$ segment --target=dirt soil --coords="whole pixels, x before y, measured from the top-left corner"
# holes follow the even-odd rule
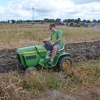
[[[100,40],[92,42],[90,42],[74,43],[65,45],[65,51],[69,52],[72,56],[73,61],[80,62],[82,60],[86,60],[95,59],[93,60],[98,59],[100,59]],[[5,50],[1,50],[0,53],[0,73],[12,71],[17,70],[18,61],[17,60],[16,49],[12,49],[8,50],[10,49],[7,50],[3,49]]]
[[[0,73],[5,73],[10,71],[14,71],[17,70],[17,65],[18,63],[16,54],[16,50],[14,49],[10,50],[1,50],[0,53]]]
[[[88,88],[89,87],[83,87],[85,88],[78,89],[72,92],[67,92],[67,90],[48,90],[44,92],[42,92],[42,96],[39,98],[35,100],[100,100],[100,84],[98,85],[92,86]],[[17,70],[18,69],[17,66],[18,62],[17,60],[16,49],[11,49],[13,50],[1,50],[0,53],[0,73],[4,73]],[[98,46],[99,47],[100,49],[100,46]]]
[[[65,51],[69,52],[76,61],[78,60],[78,61],[82,59],[85,60],[89,60],[93,59],[96,60],[96,59],[100,59],[100,40],[96,40],[98,41],[84,42],[76,43],[66,44],[65,47]]]
[[[100,100],[100,85],[94,85],[96,86],[85,87],[81,87],[76,89],[76,90],[68,92],[67,90],[48,90],[43,93],[42,92],[42,97],[41,97],[38,99],[36,100]]]

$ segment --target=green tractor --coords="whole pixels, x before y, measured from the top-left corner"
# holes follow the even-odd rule
[[[49,66],[48,63],[50,59],[51,53],[53,51],[47,51],[45,47],[43,46],[45,45],[39,45],[37,46],[32,46],[20,48],[17,49],[17,57],[19,62],[18,67],[21,69],[25,71],[25,73],[29,73],[33,71],[37,71],[42,68],[45,69],[54,68],[52,69],[57,69],[59,71],[65,71],[66,69],[71,67],[72,63],[71,57],[70,53],[65,52],[63,51],[64,49],[64,45],[63,48],[61,50],[57,51],[57,53],[53,61],[53,62],[52,66]],[[44,42],[45,44],[49,44],[48,42]]]

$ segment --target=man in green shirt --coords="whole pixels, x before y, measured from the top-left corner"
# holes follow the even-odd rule
[[[49,65],[51,66],[54,58],[56,56],[57,50],[59,50],[63,47],[64,43],[62,36],[63,36],[63,35],[61,30],[57,30],[55,24],[50,24],[49,27],[52,32],[50,35],[50,37],[43,40],[44,41],[48,41],[52,46],[53,44],[53,50],[52,51],[51,58],[48,64]]]

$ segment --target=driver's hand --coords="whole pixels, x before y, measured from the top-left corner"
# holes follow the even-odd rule
[[[45,39],[41,41],[43,41],[43,42],[47,40]]]
[[[54,42],[52,42],[51,45],[54,45]]]

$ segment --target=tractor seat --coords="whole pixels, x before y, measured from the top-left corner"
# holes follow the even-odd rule
[[[64,50],[65,45],[63,45],[63,47],[59,50],[56,52],[60,52]]]
[[[64,50],[65,45],[63,45],[63,47],[59,50],[56,51],[59,52],[60,52]],[[53,51],[48,51],[48,53],[51,53]]]

